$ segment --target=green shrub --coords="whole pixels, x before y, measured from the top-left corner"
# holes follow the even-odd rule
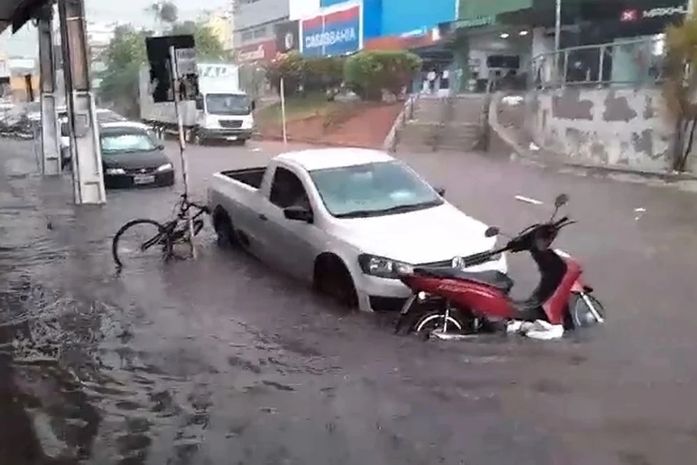
[[[287,95],[292,95],[298,92],[301,86],[306,91],[324,91],[338,87],[343,81],[343,69],[344,61],[343,57],[305,58],[297,52],[292,52],[285,54],[280,54],[265,67],[266,76],[270,83],[275,89],[279,89],[281,76],[285,83],[285,91]]]
[[[412,77],[421,67],[421,59],[415,54],[404,51],[362,51],[346,59],[344,70],[344,78],[347,85],[362,98],[366,100],[380,100],[382,96],[382,91],[386,90],[397,96],[401,93],[403,88],[409,84]]]
[[[339,87],[343,81],[344,57],[323,57],[321,58],[309,58],[305,60],[304,86],[307,91],[327,91]]]
[[[273,88],[280,90],[280,79],[283,78],[285,83],[285,92],[289,94],[295,93],[304,78],[305,59],[297,52],[290,52],[286,54],[280,54],[274,59],[266,65],[265,69],[266,73],[266,77]]]

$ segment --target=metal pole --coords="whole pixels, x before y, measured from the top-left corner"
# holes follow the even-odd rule
[[[280,92],[281,106],[282,126],[282,130],[283,140],[284,144],[287,144],[287,134],[286,121],[285,102],[284,79],[282,76],[280,79]]]
[[[40,13],[38,20],[40,70],[40,88],[41,122],[40,133],[41,147],[40,168],[43,175],[58,175],[61,171],[61,156],[59,144],[59,125],[56,112],[56,79],[52,22],[53,12],[52,6],[45,6]]]
[[[559,66],[559,53],[560,47],[561,25],[561,0],[556,0],[555,19],[555,53],[554,66],[557,79],[560,77]]]
[[[188,172],[185,151],[186,143],[184,133],[183,120],[180,109],[179,80],[176,58],[175,46],[170,46],[169,52],[170,58],[171,86],[174,102],[178,128],[178,136],[180,152],[180,158],[184,188],[184,199],[188,202]],[[190,243],[192,258],[196,259],[196,250],[194,242],[194,232],[193,221],[189,210],[187,208],[186,215],[187,223],[189,231]]]
[[[70,146],[72,161],[75,204],[106,204],[106,195],[102,167],[101,151],[94,98],[92,93],[89,72],[89,55],[86,41],[84,7],[82,0],[58,0],[65,85],[70,128]]]

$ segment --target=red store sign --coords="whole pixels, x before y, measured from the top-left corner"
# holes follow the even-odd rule
[[[240,63],[249,63],[259,61],[269,61],[275,58],[277,53],[275,39],[239,47],[237,50],[237,61]]]

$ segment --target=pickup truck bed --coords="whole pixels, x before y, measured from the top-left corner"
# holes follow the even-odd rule
[[[236,170],[229,170],[221,172],[221,174],[232,179],[257,189],[260,188],[266,168],[264,166],[259,168],[251,168]]]

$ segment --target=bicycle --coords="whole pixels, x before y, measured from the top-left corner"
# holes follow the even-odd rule
[[[182,194],[179,201],[175,205],[176,217],[163,225],[154,220],[145,218],[132,220],[121,227],[114,237],[112,243],[112,255],[118,269],[124,268],[124,262],[131,262],[131,256],[144,257],[150,253],[155,254],[159,253],[165,261],[178,257],[175,252],[175,244],[191,244],[188,221],[187,217],[191,208],[197,211],[192,217],[194,237],[203,229],[204,221],[201,216],[209,213],[209,207],[189,201],[186,194]],[[137,232],[137,239],[130,239],[125,233]]]

